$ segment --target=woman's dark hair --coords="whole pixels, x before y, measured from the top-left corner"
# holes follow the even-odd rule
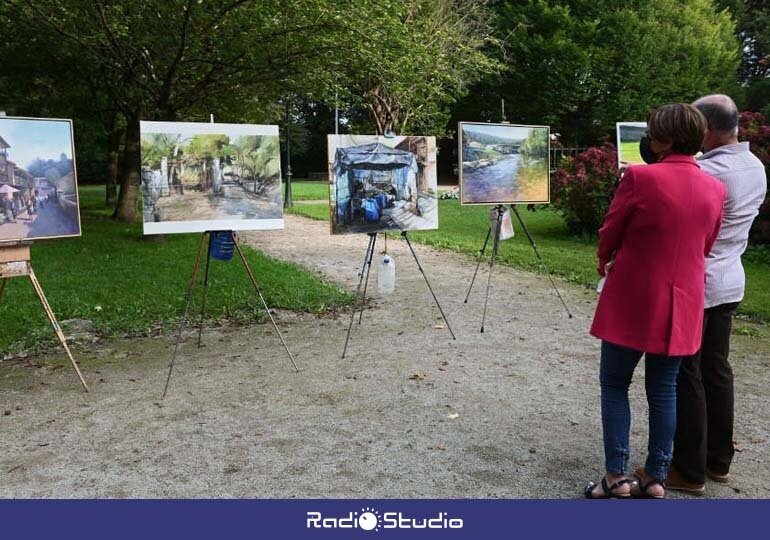
[[[671,153],[693,155],[700,151],[704,141],[707,129],[707,121],[701,112],[693,106],[685,103],[675,103],[661,106],[649,112],[647,119],[649,137],[662,143],[671,143]]]

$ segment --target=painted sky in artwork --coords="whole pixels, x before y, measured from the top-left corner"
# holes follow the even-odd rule
[[[70,160],[72,157],[72,147],[70,125],[68,121],[15,119],[0,117],[0,136],[11,146],[8,150],[8,159],[16,163],[19,167],[27,169],[32,162],[37,159],[58,161],[62,153]]]

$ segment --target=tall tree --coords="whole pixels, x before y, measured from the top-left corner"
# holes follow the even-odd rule
[[[488,52],[500,44],[493,34],[493,14],[487,0],[410,0],[399,2],[361,2],[342,20],[343,32],[352,37],[346,40],[349,46],[343,55],[331,60],[334,70],[325,69],[331,76],[328,97],[333,89],[348,107],[365,107],[378,133],[390,130],[397,132],[443,132],[451,104],[466,93],[471,85],[485,75],[499,71],[503,65]]]
[[[249,106],[248,100],[261,93],[263,103],[278,95],[281,80],[302,69],[301,64],[311,58],[320,58],[328,45],[315,39],[334,21],[320,16],[331,2],[303,0],[149,0],[140,2],[125,0],[106,2],[101,0],[6,0],[16,11],[18,20],[30,33],[47,31],[57,36],[62,46],[48,53],[52,57],[63,51],[81,57],[80,65],[103,78],[104,90],[126,121],[125,147],[121,188],[116,210],[117,219],[127,221],[138,219],[140,164],[139,120],[144,119],[173,120],[199,110],[232,110],[240,98]]]
[[[501,77],[488,79],[472,92],[472,97],[456,108],[455,115],[484,120],[499,120],[500,98],[505,99],[508,118],[515,122],[551,125],[574,144],[592,144],[598,137],[611,131],[616,121],[642,119],[650,107],[670,101],[688,101],[703,93],[726,90],[733,86],[739,59],[739,49],[730,15],[717,9],[712,0],[630,0],[626,2],[607,0],[528,0],[500,2],[497,6],[499,36],[507,42],[507,69]]]

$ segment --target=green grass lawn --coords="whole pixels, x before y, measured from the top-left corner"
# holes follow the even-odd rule
[[[571,282],[594,288],[599,277],[596,272],[595,240],[577,238],[570,235],[561,217],[554,211],[549,209],[529,212],[522,206],[519,210],[550,271]],[[488,227],[487,222],[488,206],[471,206],[461,207],[458,200],[439,200],[439,229],[435,231],[412,232],[409,236],[419,242],[476,256],[481,247]],[[747,282],[745,298],[740,308],[740,313],[758,321],[770,322],[770,250],[753,249],[744,260]],[[513,215],[516,238],[502,242],[499,252],[499,259],[502,263],[533,271],[540,271],[535,255],[516,219]],[[291,213],[321,220],[329,220],[328,204],[298,204],[290,209]]]
[[[114,223],[103,205],[104,189],[101,185],[80,187],[83,236],[79,238],[41,241],[32,246],[33,267],[59,320],[78,318],[91,320],[103,336],[136,335],[168,328],[181,315],[187,287],[200,238],[198,234],[167,235],[162,243],[143,236],[141,224]],[[353,297],[296,265],[274,260],[244,245],[244,251],[263,289],[269,306],[301,311],[320,312],[350,303]],[[55,337],[27,278],[14,278],[9,282],[0,306],[0,354],[55,343]],[[238,259],[227,262],[212,261],[206,317],[210,321],[225,318],[242,322],[261,318],[260,303]]]
[[[292,181],[292,198],[293,202],[312,200],[329,200],[329,183],[326,181],[315,181],[299,180],[297,181]]]
[[[639,142],[621,142],[620,149],[620,154],[623,161],[634,163],[643,163],[639,148]]]

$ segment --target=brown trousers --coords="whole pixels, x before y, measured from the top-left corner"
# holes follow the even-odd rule
[[[732,320],[739,303],[728,303],[704,310],[704,321],[702,347],[697,354],[683,359],[677,381],[677,426],[674,441],[673,464],[686,480],[695,483],[705,483],[705,467],[718,474],[727,474],[734,454],[733,439],[734,394],[732,369],[728,359],[729,355]]]

